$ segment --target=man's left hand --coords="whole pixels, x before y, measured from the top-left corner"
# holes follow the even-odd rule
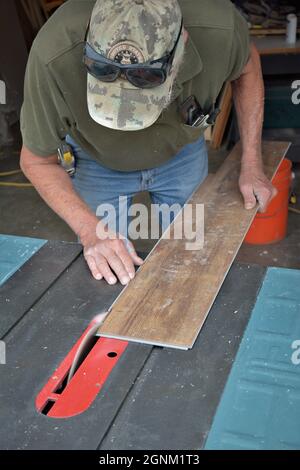
[[[272,199],[276,196],[277,192],[276,188],[272,184],[268,179],[264,173],[260,165],[252,164],[243,164],[241,172],[239,182],[240,189],[243,196],[246,210],[254,209],[258,201],[260,212],[265,212],[268,206]]]

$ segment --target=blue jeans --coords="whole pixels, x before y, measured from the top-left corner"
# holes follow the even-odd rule
[[[111,204],[115,209],[118,220],[121,216],[121,211],[127,211],[127,207],[131,205],[133,197],[140,192],[149,191],[152,203],[159,205],[166,204],[170,206],[174,204],[184,205],[193,193],[206,177],[208,173],[208,158],[206,144],[203,137],[194,143],[188,144],[173,158],[163,165],[149,170],[125,172],[112,170],[103,166],[92,158],[78,146],[68,135],[66,141],[73,149],[76,160],[76,173],[73,181],[74,187],[81,197],[95,213],[101,204]],[[119,196],[126,196],[128,206],[119,207]]]

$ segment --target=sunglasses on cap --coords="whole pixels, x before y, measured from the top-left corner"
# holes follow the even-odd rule
[[[103,82],[115,82],[120,76],[124,76],[130,83],[136,87],[145,89],[150,88],[154,88],[163,84],[166,80],[170,72],[173,63],[176,50],[183,28],[183,19],[182,21],[180,31],[177,39],[172,51],[161,59],[150,61],[143,64],[137,64],[125,65],[109,59],[95,51],[91,45],[87,41],[89,26],[88,27],[85,38],[85,45],[83,61],[88,72],[90,74],[95,78]]]

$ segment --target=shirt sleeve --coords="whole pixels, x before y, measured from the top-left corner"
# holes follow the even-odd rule
[[[21,129],[23,140],[23,144],[36,155],[41,156],[49,156],[57,153],[57,150],[62,140],[66,135],[64,123],[62,118],[64,102],[62,97],[47,65],[43,63],[34,49],[32,49],[28,61],[25,78],[24,95],[24,100],[21,112]]]
[[[235,7],[233,7],[234,21],[234,28],[232,46],[232,50],[229,64],[228,75],[227,81],[232,81],[237,79],[241,76],[242,72],[248,61],[250,56],[250,37],[248,25],[245,19],[238,11]]]

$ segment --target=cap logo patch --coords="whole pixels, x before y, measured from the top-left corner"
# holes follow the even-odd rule
[[[109,51],[108,55],[108,59],[109,59],[123,65],[133,65],[146,62],[142,51],[133,44],[128,42],[124,42],[116,45]]]

